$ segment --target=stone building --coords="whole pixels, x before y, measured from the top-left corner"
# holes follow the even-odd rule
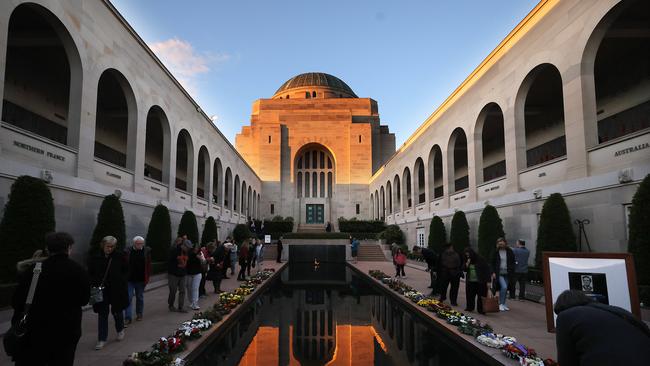
[[[448,228],[454,211],[460,209],[467,213],[475,246],[481,209],[488,203],[496,207],[504,221],[505,230],[509,239],[525,238],[534,253],[539,215],[545,197],[555,192],[563,193],[573,219],[589,219],[586,231],[593,251],[627,251],[627,211],[638,184],[650,171],[650,2],[638,0],[605,0],[591,1],[569,0],[545,0],[540,2],[408,139],[391,158],[370,180],[371,217],[397,224],[405,231],[410,245],[426,243],[430,219],[435,215],[442,217]]]
[[[257,173],[262,181],[262,199],[260,205],[262,216],[269,217],[276,215],[291,216],[301,229],[311,225],[321,228],[329,221],[335,228],[338,217],[366,218],[369,211],[367,194],[370,177],[395,152],[395,138],[384,125],[380,125],[377,102],[369,98],[359,98],[345,82],[331,75],[322,73],[307,73],[293,77],[283,84],[270,99],[260,99],[254,102],[250,126],[244,126],[236,138],[236,149]]]
[[[226,236],[235,224],[245,222],[247,217],[257,218],[262,187],[260,179],[179,83],[163,65],[108,0],[87,0],[81,1],[47,0],[29,1],[9,0],[0,2],[0,94],[2,98],[0,130],[0,207],[6,203],[10,187],[17,176],[28,174],[46,179],[54,196],[57,229],[71,232],[81,247],[74,252],[82,255],[94,227],[102,197],[118,191],[124,208],[128,236],[145,235],[154,205],[160,202],[170,208],[174,233],[182,213],[189,209],[197,215],[200,226],[209,215],[218,220],[220,238]]]

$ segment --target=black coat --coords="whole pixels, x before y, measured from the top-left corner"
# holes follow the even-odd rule
[[[506,252],[507,268],[507,272],[508,276],[513,275],[515,268],[515,257],[513,252],[510,247],[505,247]],[[500,250],[496,249],[491,259],[491,272],[498,275],[500,268],[500,260],[499,251]]]
[[[477,277],[477,282],[483,284],[487,283],[491,281],[491,272],[490,267],[485,259],[481,256],[477,256],[475,266]],[[468,267],[464,261],[462,270],[467,273]],[[466,281],[468,278],[466,275]]]
[[[226,257],[225,249],[223,245],[219,245],[214,251],[211,255],[214,262],[210,264],[209,269],[207,275],[207,280],[217,280],[223,278],[224,270],[226,262],[230,261],[225,261]]]
[[[102,253],[91,258],[89,262],[88,269],[91,281],[91,286],[100,286],[110,259],[112,259],[109,270],[103,285],[104,287],[103,293],[104,299],[103,304],[110,304],[112,313],[123,310],[128,306],[128,264],[123,254],[114,251],[108,258]],[[99,312],[99,304],[95,304],[92,309],[96,312]]]
[[[558,363],[563,366],[576,366],[580,365],[599,366],[613,365],[642,366],[650,365],[650,336],[642,330],[644,324],[640,324],[629,312],[616,307],[599,304],[588,304],[590,305],[572,307],[561,312],[556,318],[556,339]]]
[[[437,266],[438,256],[436,252],[430,249],[426,248],[422,248],[422,256],[426,262],[427,264],[429,269],[435,271]]]
[[[168,274],[170,274],[181,277],[187,275],[186,265],[187,267],[187,253],[183,250],[181,245],[176,245],[171,248],[168,259]]]
[[[450,251],[444,250],[439,258],[438,265],[438,271],[441,276],[446,276],[450,278],[453,278],[461,275],[462,257],[454,250]]]
[[[76,345],[81,334],[82,306],[88,303],[90,292],[89,278],[85,269],[74,261],[68,258],[67,254],[56,254],[44,260],[42,266],[42,270],[37,284],[28,319],[28,347],[24,352],[47,352],[48,345],[57,348]],[[32,279],[34,265],[29,265],[19,274],[17,287],[12,298],[12,305],[14,312],[12,323],[16,323],[22,313]]]

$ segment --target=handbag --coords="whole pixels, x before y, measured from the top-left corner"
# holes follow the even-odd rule
[[[12,324],[10,328],[4,336],[3,339],[3,344],[6,354],[11,357],[15,355],[23,345],[25,341],[27,332],[27,324],[29,312],[35,291],[42,268],[42,262],[37,262],[34,268],[32,280],[25,303],[22,317],[20,319],[16,324]]]
[[[111,257],[106,268],[103,278],[99,286],[92,286],[90,290],[90,295],[89,304],[93,305],[104,302],[103,295],[104,283],[109,272],[112,260],[112,257]]]
[[[498,297],[495,296],[495,292],[493,288],[492,291],[489,291],[487,297],[481,297],[480,300],[482,304],[483,311],[486,313],[497,312],[499,312],[499,301]]]

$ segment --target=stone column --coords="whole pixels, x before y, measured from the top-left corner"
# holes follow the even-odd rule
[[[526,164],[525,137],[525,127],[523,119],[523,102],[520,107],[521,111],[522,120],[517,121],[516,118],[514,99],[511,99],[503,112],[505,137],[505,144],[504,148],[505,152],[506,168],[506,193],[512,193],[519,192],[519,171],[525,168]]]
[[[84,70],[83,85],[81,88],[84,92],[71,90],[70,94],[71,98],[75,94],[80,94],[81,112],[80,119],[75,120],[70,113],[68,117],[68,145],[74,147],[78,147],[77,166],[77,176],[89,180],[94,180],[94,152],[96,121],[97,96],[99,75],[90,70]],[[78,88],[78,84],[70,84],[71,89]]]
[[[146,148],[146,133],[147,117],[148,111],[144,110],[137,110],[136,113],[137,116],[134,125],[134,131],[131,131],[131,123],[129,123],[129,133],[127,153],[127,159],[130,160],[129,156],[133,156],[133,162],[131,168],[134,172],[134,185],[133,190],[138,193],[149,193],[145,188],[144,171]]]
[[[595,112],[595,101],[588,106],[582,105],[585,99],[581,74],[579,64],[566,68],[562,73],[565,128],[567,155],[567,167],[565,175],[566,179],[574,179],[588,176],[587,143],[587,132],[584,107],[594,108]],[[589,132],[591,136],[595,136],[596,125],[592,125]]]

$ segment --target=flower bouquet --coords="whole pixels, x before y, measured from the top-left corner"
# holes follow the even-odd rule
[[[207,310],[200,312],[194,314],[193,319],[204,319],[208,320],[213,324],[218,322],[222,320],[222,315],[218,310],[213,307],[212,309]]]
[[[425,297],[422,293],[415,291],[409,291],[405,293],[404,292],[404,296],[408,298],[412,301],[416,303],[425,298]]]
[[[234,290],[234,293],[235,295],[246,296],[252,293],[253,289],[254,288],[248,287],[239,287]]]
[[[226,292],[224,292],[220,294],[220,304],[221,304],[226,308],[232,309],[234,308],[243,302],[243,297],[240,295],[232,293]]]
[[[132,354],[123,362],[123,366],[166,366],[172,363],[172,357],[167,354],[162,353],[156,350],[149,352],[150,351],[138,352]]]
[[[500,334],[489,333],[485,333],[480,335],[476,338],[477,342],[488,347],[501,349],[502,348],[509,344],[516,343],[516,338],[508,336],[504,336]]]
[[[153,345],[152,347],[154,350],[164,354],[171,354],[179,352],[185,350],[185,345],[180,337],[172,336],[167,337],[161,337],[158,342]]]

